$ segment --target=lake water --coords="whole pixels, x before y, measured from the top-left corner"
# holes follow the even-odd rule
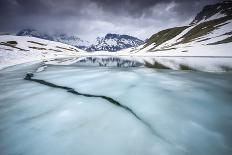
[[[185,58],[176,58],[172,60],[165,58],[143,61],[141,59],[84,57],[80,58],[71,58],[47,61],[42,63],[33,63],[14,66],[0,71],[0,155],[93,155],[158,155],[232,155],[232,72],[230,71],[231,63],[230,59],[208,59],[207,62],[213,62],[205,65],[206,59],[201,58],[192,60]],[[190,64],[197,61],[203,61],[194,66]],[[219,72],[202,72],[202,70],[213,71],[217,70]],[[224,62],[223,66],[216,62]]]

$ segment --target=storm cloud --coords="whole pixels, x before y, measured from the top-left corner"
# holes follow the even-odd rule
[[[102,36],[108,33],[113,33],[128,34],[144,39],[148,37],[161,29],[188,24],[197,13],[201,10],[204,5],[211,4],[218,2],[220,0],[0,0],[0,32],[8,32],[15,33],[21,29],[26,28],[33,28],[41,31],[53,33],[61,32],[78,35],[82,38],[89,40],[93,40],[98,36]]]

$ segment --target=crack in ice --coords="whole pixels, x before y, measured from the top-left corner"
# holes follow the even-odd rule
[[[77,95],[85,96],[86,97],[90,97],[101,98],[106,100],[111,103],[112,103],[117,106],[124,109],[125,110],[129,112],[133,115],[147,127],[151,130],[151,132],[157,136],[158,137],[170,143],[167,139],[160,135],[152,128],[150,124],[143,120],[132,110],[128,107],[119,103],[119,102],[112,98],[106,96],[100,95],[96,95],[81,93],[72,88],[64,86],[60,86],[43,80],[31,78],[35,75],[31,73],[27,73],[24,79],[25,80],[32,81],[41,84],[55,88],[63,89],[70,93]]]

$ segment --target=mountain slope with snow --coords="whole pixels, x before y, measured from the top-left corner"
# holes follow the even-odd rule
[[[20,36],[25,36],[34,37],[42,39],[51,40],[49,41],[54,41],[54,39],[51,35],[41,32],[38,31],[34,29],[24,29],[20,31],[15,35]]]
[[[66,44],[61,43],[33,37],[21,36],[5,35],[1,35],[0,38],[0,69],[9,66],[22,63],[34,61],[41,61],[49,59],[67,57],[71,57],[86,53],[86,51],[77,48]]]
[[[108,51],[113,52],[132,47],[136,47],[144,43],[143,41],[139,39],[128,35],[112,34],[106,34],[106,36],[101,38],[97,38],[97,43],[91,46],[86,50],[89,51]]]
[[[69,35],[62,33],[53,35],[37,31],[38,30],[30,29],[24,29],[15,34],[18,36],[26,36],[35,37],[52,41],[55,41],[63,43],[74,46],[81,49],[91,52],[96,51],[107,51],[114,52],[123,49],[132,47],[136,47],[144,43],[143,41],[137,38],[128,35],[112,34],[108,34],[107,33],[105,37],[100,37],[96,38],[96,43],[91,43],[85,40],[83,40],[78,37],[73,35]]]
[[[232,8],[232,1],[225,1],[214,5],[206,6],[204,8],[189,25],[167,29],[159,32],[150,37],[145,43],[137,48],[133,48],[120,51],[121,54],[127,54],[148,55],[146,54],[157,56],[232,56],[231,48],[232,46],[232,16],[231,12]],[[213,9],[217,8],[217,10]]]
[[[91,45],[91,43],[85,40],[83,40],[76,36],[70,36],[66,34],[62,33],[64,34],[58,34],[54,35],[54,41],[60,42],[63,43],[74,46],[76,47],[84,50]]]
[[[53,41],[59,42],[74,46],[81,49],[85,49],[84,50],[91,45],[89,41],[83,40],[78,37],[74,35],[68,35],[63,33],[55,34],[49,34],[37,31],[38,30],[32,29],[24,29],[20,31],[15,35],[20,36],[27,36],[39,38],[48,40]]]
[[[211,5],[208,5],[203,8],[201,12],[199,12],[195,18],[190,24],[191,25],[192,25],[202,22],[211,20],[216,19],[221,17],[230,16],[232,14],[232,10],[231,1],[224,1],[224,2]]]

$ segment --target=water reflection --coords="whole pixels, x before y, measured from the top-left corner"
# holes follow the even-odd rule
[[[232,69],[232,58],[227,58],[205,57],[122,57],[100,56],[94,56],[96,57],[90,56],[92,57],[81,57],[71,58],[55,59],[45,62],[45,64],[62,65],[84,66],[105,67],[142,67],[158,69],[162,69],[183,70],[204,71],[220,72],[223,71],[231,71]]]

